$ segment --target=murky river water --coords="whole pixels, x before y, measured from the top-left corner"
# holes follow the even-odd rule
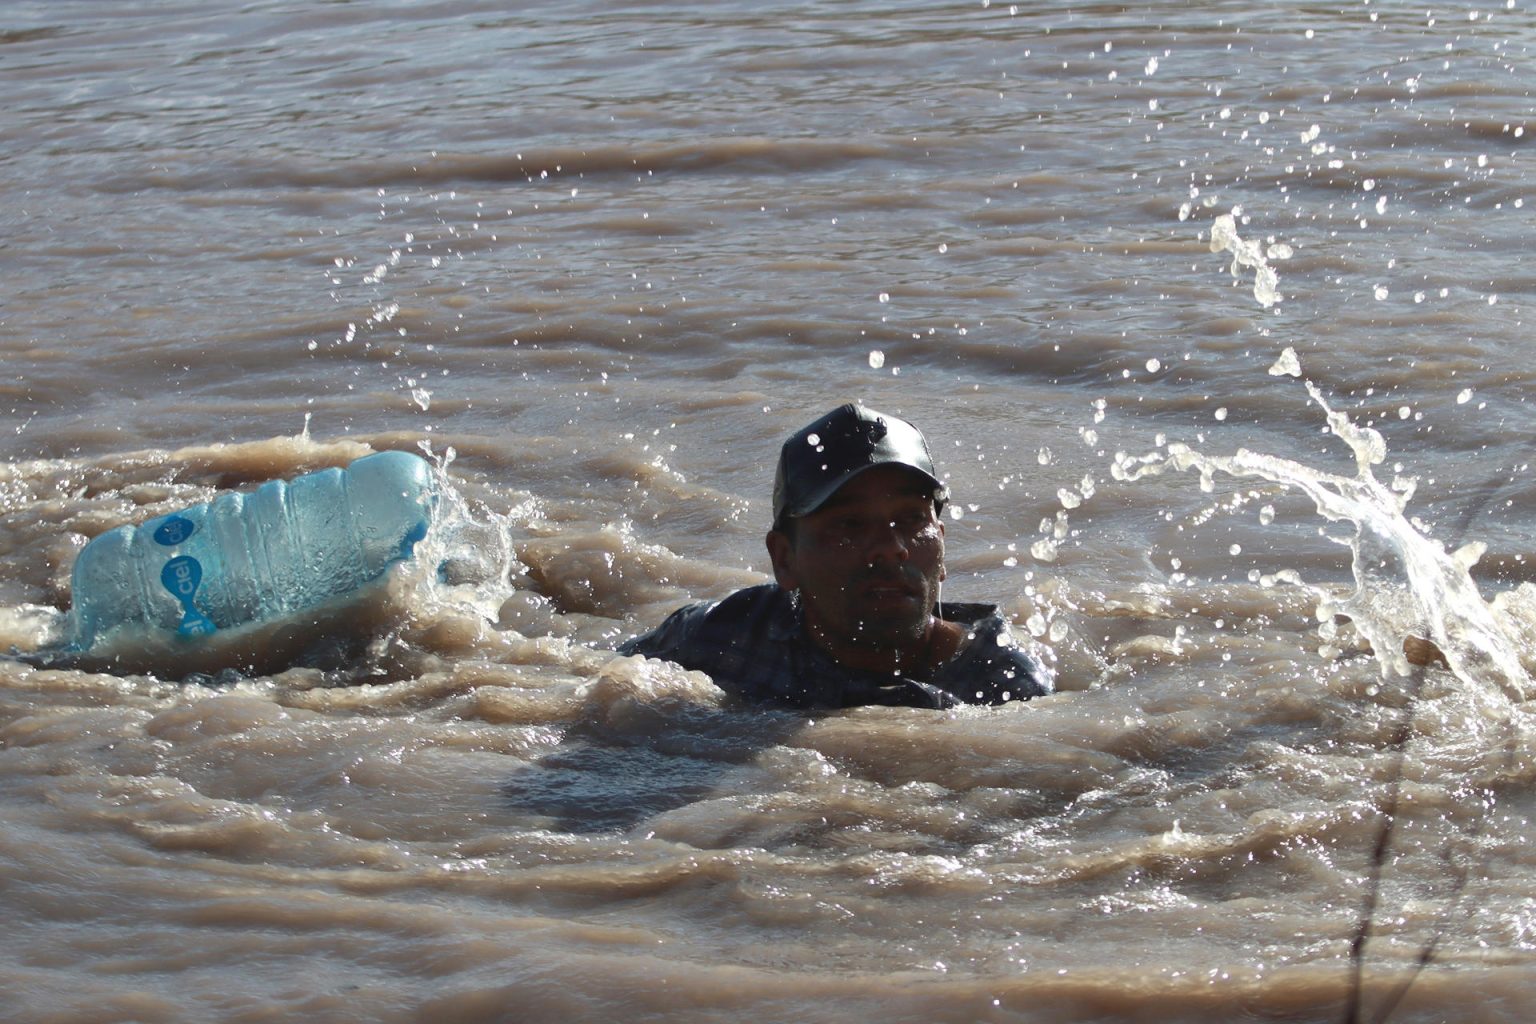
[[[1536,998],[1536,863],[1529,669],[1536,664],[1530,331],[1536,18],[1525,1],[1448,5],[870,3],[106,3],[0,7],[0,270],[0,648],[45,649],[65,629],[73,554],[107,528],[384,448],[429,451],[443,465],[450,503],[424,557],[328,620],[260,631],[213,656],[122,647],[118,659],[51,669],[0,660],[0,1016],[19,1021],[1346,1021],[1525,1021]],[[808,716],[731,707],[705,677],[607,652],[678,605],[763,580],[772,460],[787,433],[849,398],[906,416],[927,431],[955,495],[946,599],[998,601],[1055,666],[1061,693],[1025,704],[947,713],[878,707]],[[1447,657],[1424,667],[1396,657],[1405,635],[1431,636]]]

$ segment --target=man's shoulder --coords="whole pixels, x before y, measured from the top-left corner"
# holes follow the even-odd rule
[[[947,621],[954,622],[970,627],[975,627],[995,621],[1000,624],[1007,625],[996,604],[973,602],[942,602],[939,606],[939,617]]]
[[[710,613],[716,618],[723,619],[734,617],[789,609],[789,598],[785,591],[775,583],[765,583],[741,589],[710,605]]]
[[[728,633],[732,639],[739,637],[741,629],[755,625],[766,626],[789,610],[788,597],[776,584],[762,584],[737,591],[720,600],[690,604],[676,610],[654,629],[624,642],[617,648],[620,654],[643,654],[670,658],[689,646],[695,646]]]
[[[618,653],[662,659],[708,674],[722,688],[749,701],[805,705],[804,684],[795,670],[793,649],[796,618],[788,594],[772,583],[740,590],[720,600],[686,606],[673,613],[657,628],[619,646]]]
[[[966,703],[996,703],[1047,695],[1054,691],[1053,675],[1028,645],[1018,639],[996,605],[977,603],[956,603],[941,605],[941,617],[965,626],[969,634],[968,642],[957,655],[940,670],[940,683]]]
[[[735,637],[743,628],[766,627],[771,623],[787,622],[791,613],[790,597],[776,584],[768,583],[741,589],[719,600],[692,605],[679,610],[675,615],[685,613],[695,629],[706,632],[727,630]]]

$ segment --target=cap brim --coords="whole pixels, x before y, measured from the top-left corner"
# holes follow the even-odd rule
[[[818,487],[794,506],[786,506],[782,514],[791,517],[798,517],[812,514],[821,508],[843,487],[859,476],[871,470],[885,468],[897,468],[922,479],[933,486],[936,501],[947,501],[947,489],[942,482],[920,468],[898,461],[885,461],[854,468],[836,480],[830,481]]]

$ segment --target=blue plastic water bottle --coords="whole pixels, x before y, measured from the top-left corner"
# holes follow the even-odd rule
[[[276,619],[344,595],[381,576],[393,564],[411,556],[415,544],[425,536],[437,503],[434,480],[428,463],[410,453],[387,451],[360,458],[344,469],[331,468],[286,481],[269,481],[250,493],[228,493],[208,502],[134,526],[120,526],[93,539],[78,555],[72,574],[72,648],[85,651],[122,626],[136,626],[146,630],[195,637],[249,623]]]

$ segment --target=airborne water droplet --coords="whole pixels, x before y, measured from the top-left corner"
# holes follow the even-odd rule
[[[1268,370],[1269,375],[1276,376],[1284,375],[1296,377],[1300,375],[1301,371],[1299,360],[1294,349],[1287,346],[1273,365]]]

